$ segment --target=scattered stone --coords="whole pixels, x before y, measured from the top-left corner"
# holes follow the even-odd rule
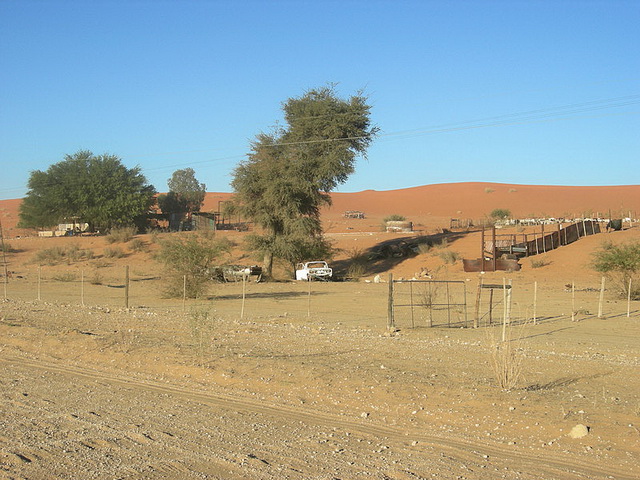
[[[582,424],[576,424],[569,433],[568,436],[571,438],[576,439],[584,437],[588,435],[589,433],[589,427],[586,426]]]

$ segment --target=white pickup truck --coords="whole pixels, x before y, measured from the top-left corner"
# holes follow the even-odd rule
[[[298,263],[296,267],[296,280],[302,280],[306,281],[311,280],[322,280],[326,281],[330,280],[333,274],[332,270],[325,261],[311,261],[304,263]]]

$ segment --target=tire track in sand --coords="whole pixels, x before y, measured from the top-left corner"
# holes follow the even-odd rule
[[[54,364],[37,360],[12,357],[4,357],[0,361],[35,369],[53,372],[95,381],[107,382],[118,385],[171,395],[186,400],[200,403],[226,410],[242,411],[246,413],[258,413],[282,422],[299,422],[388,439],[405,445],[417,441],[422,447],[427,446],[446,454],[454,456],[461,461],[477,461],[484,455],[488,455],[492,460],[514,465],[514,468],[539,473],[541,478],[570,479],[604,477],[619,480],[637,480],[637,476],[632,470],[620,465],[602,465],[603,462],[549,452],[538,454],[512,446],[508,451],[504,445],[494,445],[462,438],[446,437],[377,424],[364,420],[349,419],[339,415],[333,415],[308,409],[284,405],[267,405],[258,400],[221,393],[212,393],[166,384],[151,380],[142,380],[129,376],[62,364]]]

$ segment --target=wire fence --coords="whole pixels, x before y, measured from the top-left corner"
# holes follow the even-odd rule
[[[44,266],[27,268],[2,277],[2,292],[5,300],[56,303],[68,307],[98,307],[112,309],[137,309],[178,313],[206,310],[216,315],[231,318],[297,320],[308,320],[321,323],[339,322],[365,328],[380,328],[391,324],[400,329],[480,327],[502,323],[506,317],[512,322],[543,322],[560,318],[579,320],[590,318],[638,317],[640,302],[625,298],[597,276],[578,282],[570,280],[562,284],[530,281],[523,279],[498,281],[494,283],[468,280],[441,281],[437,280],[370,282],[273,282],[259,283],[241,280],[237,282],[212,284],[207,295],[197,299],[184,298],[181,292],[173,298],[167,298],[165,281],[156,274],[121,266],[89,272],[75,266],[49,268]]]

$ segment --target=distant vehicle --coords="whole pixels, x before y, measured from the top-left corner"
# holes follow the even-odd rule
[[[313,280],[321,280],[326,281],[330,280],[333,274],[332,270],[325,261],[311,261],[304,263],[298,263],[296,266],[296,280],[302,280],[306,281]]]

